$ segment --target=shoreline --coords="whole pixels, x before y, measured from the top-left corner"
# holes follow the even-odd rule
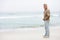
[[[6,29],[2,30],[4,29],[0,30],[0,40],[60,40],[60,27],[50,27],[50,37],[48,38],[43,38],[44,32],[45,34],[44,27],[39,27],[37,28],[23,28],[11,29]]]
[[[8,29],[10,28],[6,29],[0,29],[0,32],[6,32],[11,31],[22,30],[37,30],[44,29],[44,27],[25,27],[27,28],[23,27],[21,28],[12,28]],[[55,28],[60,28],[59,26],[51,26],[50,29],[52,28],[57,29]]]

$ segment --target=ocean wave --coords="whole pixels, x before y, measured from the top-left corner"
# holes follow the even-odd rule
[[[26,15],[14,16],[0,16],[0,19],[4,19],[13,18],[29,18],[34,17],[43,18],[43,17],[42,13],[41,15]],[[60,16],[56,14],[51,14],[51,16],[56,17]]]
[[[23,18],[34,17],[43,17],[40,15],[34,15],[28,16],[30,15],[26,16],[4,16],[0,17],[0,19],[12,18]]]
[[[55,14],[51,14],[51,16],[58,17],[60,15]]]

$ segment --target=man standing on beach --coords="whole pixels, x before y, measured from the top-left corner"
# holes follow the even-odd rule
[[[44,18],[43,18],[45,25],[45,33],[44,37],[49,37],[49,27],[50,15],[50,11],[48,9],[47,4],[44,4]]]

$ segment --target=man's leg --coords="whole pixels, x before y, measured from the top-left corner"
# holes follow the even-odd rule
[[[49,21],[45,21],[45,36],[49,37]]]

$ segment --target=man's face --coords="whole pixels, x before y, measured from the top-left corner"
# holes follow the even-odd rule
[[[46,11],[47,7],[47,6],[48,5],[44,4],[44,8]]]

